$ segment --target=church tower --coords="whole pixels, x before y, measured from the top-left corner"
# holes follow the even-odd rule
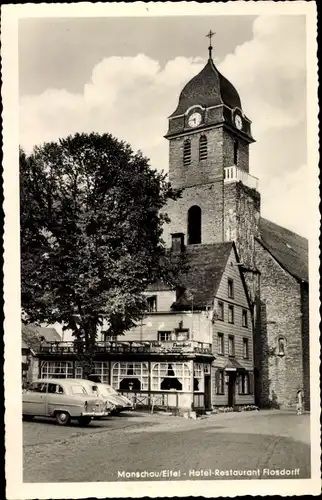
[[[251,122],[243,112],[240,98],[236,89],[217,69],[212,58],[211,33],[207,34],[210,40],[208,61],[202,71],[186,84],[180,95],[177,107],[169,118],[169,125],[166,137],[169,141],[169,179],[173,187],[183,189],[182,198],[168,205],[167,212],[171,221],[164,234],[167,245],[171,245],[171,234],[183,234],[185,245],[207,244],[235,240],[243,265],[254,268],[254,237],[257,233],[260,205],[260,196],[257,190],[257,179],[249,174],[249,146],[254,140],[251,133]]]

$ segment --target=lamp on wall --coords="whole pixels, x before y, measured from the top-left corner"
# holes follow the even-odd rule
[[[225,383],[228,384],[229,382],[229,375],[226,371],[225,376]]]

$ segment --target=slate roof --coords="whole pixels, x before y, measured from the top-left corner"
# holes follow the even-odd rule
[[[259,223],[259,231],[260,237],[257,239],[263,246],[279,263],[282,267],[298,280],[303,281],[308,281],[308,240],[291,231],[261,217]]]
[[[199,74],[198,74],[187,83],[180,94],[179,101],[177,108],[171,116],[175,116],[180,114],[184,114],[187,109],[191,106],[198,104],[204,107],[216,106],[223,103],[232,108],[236,107],[241,108],[241,103],[239,95],[235,88],[217,69],[212,59],[209,59],[206,65]]]
[[[27,325],[22,325],[22,348],[27,349],[38,350],[42,336],[45,340],[42,342],[45,343],[51,341],[61,341],[61,338],[55,328],[51,327],[40,327],[33,324]]]
[[[191,293],[193,297],[193,308],[204,308],[212,303],[218,289],[229,256],[233,247],[233,242],[226,242],[215,244],[191,245],[187,246],[185,251],[186,255],[186,262],[188,266],[188,270],[181,276],[179,285],[183,286],[183,292],[173,305],[173,309],[191,309],[192,305]]]

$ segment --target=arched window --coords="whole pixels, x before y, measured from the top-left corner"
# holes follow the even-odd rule
[[[186,166],[190,165],[191,159],[191,144],[190,140],[186,140],[184,141],[183,150],[183,162],[185,166]]]
[[[286,341],[285,337],[281,336],[279,338],[278,336],[277,349],[277,354],[280,356],[285,356],[286,350]]]
[[[131,391],[148,390],[148,383],[149,375],[148,364],[143,362],[115,362],[112,368],[112,386],[116,389],[120,389],[124,391]]]
[[[201,211],[200,207],[196,206],[192,206],[188,211],[188,244],[197,244],[201,243]]]
[[[161,362],[152,364],[152,390],[160,391],[168,391],[172,390],[181,391],[191,391],[191,373],[188,364],[179,362],[168,363],[166,362]]]
[[[204,135],[203,134],[200,138],[199,143],[199,160],[206,160],[207,158],[207,137]]]
[[[238,142],[235,138],[234,143],[234,165],[237,166],[238,164]]]

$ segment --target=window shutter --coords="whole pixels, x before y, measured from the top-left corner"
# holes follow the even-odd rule
[[[239,374],[238,387],[238,394],[241,395],[242,393],[242,384],[243,374],[241,373]]]
[[[190,140],[186,140],[184,141],[183,150],[183,162],[185,166],[189,165],[191,161],[191,145]]]
[[[248,376],[249,380],[249,394],[254,394],[254,376],[253,372],[249,372]]]
[[[207,159],[207,138],[206,136],[202,136],[200,137],[199,146],[199,160],[203,160]]]
[[[215,374],[215,380],[216,390],[216,394],[219,394],[220,392],[220,386],[219,388],[220,381],[219,370],[217,370]]]

